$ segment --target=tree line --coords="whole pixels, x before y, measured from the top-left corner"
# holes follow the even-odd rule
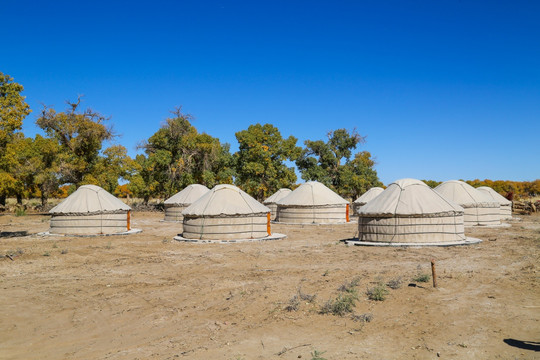
[[[474,180],[463,180],[468,184],[476,188],[482,186],[486,186],[490,187],[500,194],[504,196],[511,194],[520,198],[534,197],[540,195],[540,179],[532,181],[521,181],[523,182],[504,180],[491,180],[487,179],[483,180],[476,179]],[[440,181],[428,180],[422,180],[428,185],[433,188],[434,188],[443,182]]]
[[[155,133],[137,146],[141,153],[131,158],[123,145],[113,143],[117,137],[107,117],[89,108],[82,109],[80,96],[76,101],[68,102],[65,110],[57,111],[51,107],[43,106],[35,122],[46,136],[26,137],[22,131],[23,121],[32,111],[21,94],[24,89],[8,75],[0,72],[0,205],[5,205],[6,197],[16,197],[19,204],[25,198],[40,198],[43,206],[51,197],[64,197],[82,184],[95,184],[116,195],[129,195],[143,199],[147,203],[150,198],[167,198],[190,184],[197,183],[212,187],[220,183],[235,184],[260,201],[282,187],[293,188],[298,180],[292,163],[296,164],[303,180],[318,180],[346,198],[354,199],[372,187],[382,185],[374,168],[375,163],[369,152],[355,150],[366,141],[356,130],[339,129],[328,132],[324,140],[306,140],[302,148],[294,136],[283,137],[278,128],[271,124],[254,124],[235,134],[240,149],[232,154],[229,145],[206,133],[198,131],[192,124],[192,116],[183,112],[181,107],[175,109]],[[114,144],[104,149],[106,143]]]

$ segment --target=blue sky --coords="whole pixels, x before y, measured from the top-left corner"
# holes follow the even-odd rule
[[[34,112],[25,120],[24,131],[30,137],[39,131],[34,123],[43,103],[63,111],[66,102],[84,93],[84,105],[112,118],[110,122],[121,136],[117,140],[134,156],[136,144],[152,135],[177,105],[195,117],[193,125],[237,149],[235,133],[255,123],[271,123],[279,128],[283,136],[295,135],[301,146],[306,139],[323,139],[328,131],[339,128],[356,129],[368,142],[357,150],[369,150],[377,161],[376,171],[385,184],[404,177],[439,180],[472,179],[534,180],[540,177],[540,146],[540,2],[536,1],[259,1],[3,1],[0,5],[4,34],[0,54],[0,71],[9,74],[25,87],[24,95]]]

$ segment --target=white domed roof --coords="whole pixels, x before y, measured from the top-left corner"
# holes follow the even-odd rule
[[[436,192],[420,180],[406,178],[394,182],[375,198],[358,210],[359,215],[379,215],[388,216],[392,215],[413,216],[432,214],[463,213],[464,209],[460,206],[445,198]]]
[[[210,190],[206,186],[198,184],[191,184],[165,201],[164,204],[171,205],[189,205],[198,199]]]
[[[275,203],[291,193],[293,191],[287,188],[282,188],[278,190],[273,194],[266,199],[265,199],[263,203],[266,204],[271,204]]]
[[[85,214],[108,213],[113,213],[131,210],[131,208],[123,202],[99,186],[93,185],[83,185],[59,204],[50,210],[49,213],[54,214]]]
[[[308,181],[297,188],[288,195],[277,202],[278,205],[291,206],[314,206],[337,205],[344,205],[350,203],[321,183],[316,181]]]
[[[493,201],[490,197],[463,181],[451,180],[438,185],[434,190],[448,199],[458,204],[463,207],[496,207],[500,206],[497,202]]]
[[[201,197],[188,207],[181,213],[185,216],[214,216],[247,215],[265,213],[271,212],[269,208],[260,203],[252,197],[234,185],[222,184],[216,186]]]
[[[384,191],[384,189],[380,187],[375,187],[371,188],[362,195],[357,199],[353,203],[360,204],[365,204],[375,198]]]
[[[479,191],[480,191],[488,196],[494,201],[498,202],[501,205],[505,205],[507,206],[512,204],[512,202],[501,195],[493,189],[492,188],[487,186],[486,186],[475,188]]]

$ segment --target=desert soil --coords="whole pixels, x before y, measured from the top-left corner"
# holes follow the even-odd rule
[[[355,237],[355,224],[318,226],[272,225],[272,231],[289,235],[285,240],[229,244],[189,244],[171,240],[181,229],[181,224],[160,222],[163,214],[147,212],[133,214],[133,226],[144,230],[141,234],[126,236],[84,237],[40,236],[36,234],[48,230],[48,216],[0,216],[0,256],[9,253],[16,256],[0,258],[0,359],[310,359],[316,350],[326,359],[540,359],[540,294],[539,283],[540,215],[522,215],[507,228],[476,228],[467,230],[467,235],[485,240],[478,245],[441,248],[389,248],[346,246],[341,240]],[[319,313],[323,304],[339,295],[338,287],[359,278],[358,297],[353,315],[368,314],[372,321],[367,322],[350,315],[341,316]],[[399,288],[390,291],[385,301],[368,300],[365,289],[400,278],[404,284]],[[438,287],[411,280],[420,273],[429,273],[431,258],[436,262]],[[314,302],[301,301],[296,311],[286,311],[287,306],[299,288],[303,294],[316,295]]]

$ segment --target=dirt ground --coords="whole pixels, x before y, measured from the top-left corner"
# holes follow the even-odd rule
[[[160,222],[162,214],[149,212],[133,214],[133,227],[144,229],[142,233],[128,236],[82,237],[37,236],[48,229],[48,216],[0,216],[0,254],[14,254],[12,258],[0,257],[0,359],[311,359],[316,350],[326,359],[540,359],[540,294],[539,283],[540,215],[522,216],[508,228],[467,230],[467,235],[485,240],[478,245],[442,248],[386,248],[347,246],[341,241],[355,236],[356,225],[298,226],[273,224],[272,231],[289,235],[286,239],[266,242],[226,244],[189,244],[171,240],[181,229],[181,224]],[[320,313],[322,305],[339,295],[340,284],[359,278],[358,295],[353,315],[340,316]],[[400,288],[390,289],[386,301],[369,300],[365,291],[381,282],[399,279],[404,283]],[[431,282],[412,282],[416,275],[430,272],[430,259],[435,259],[439,288],[433,288]],[[316,295],[314,302],[301,300],[296,311],[286,311],[287,306],[300,287],[303,294]],[[359,315],[372,319],[364,322]]]

